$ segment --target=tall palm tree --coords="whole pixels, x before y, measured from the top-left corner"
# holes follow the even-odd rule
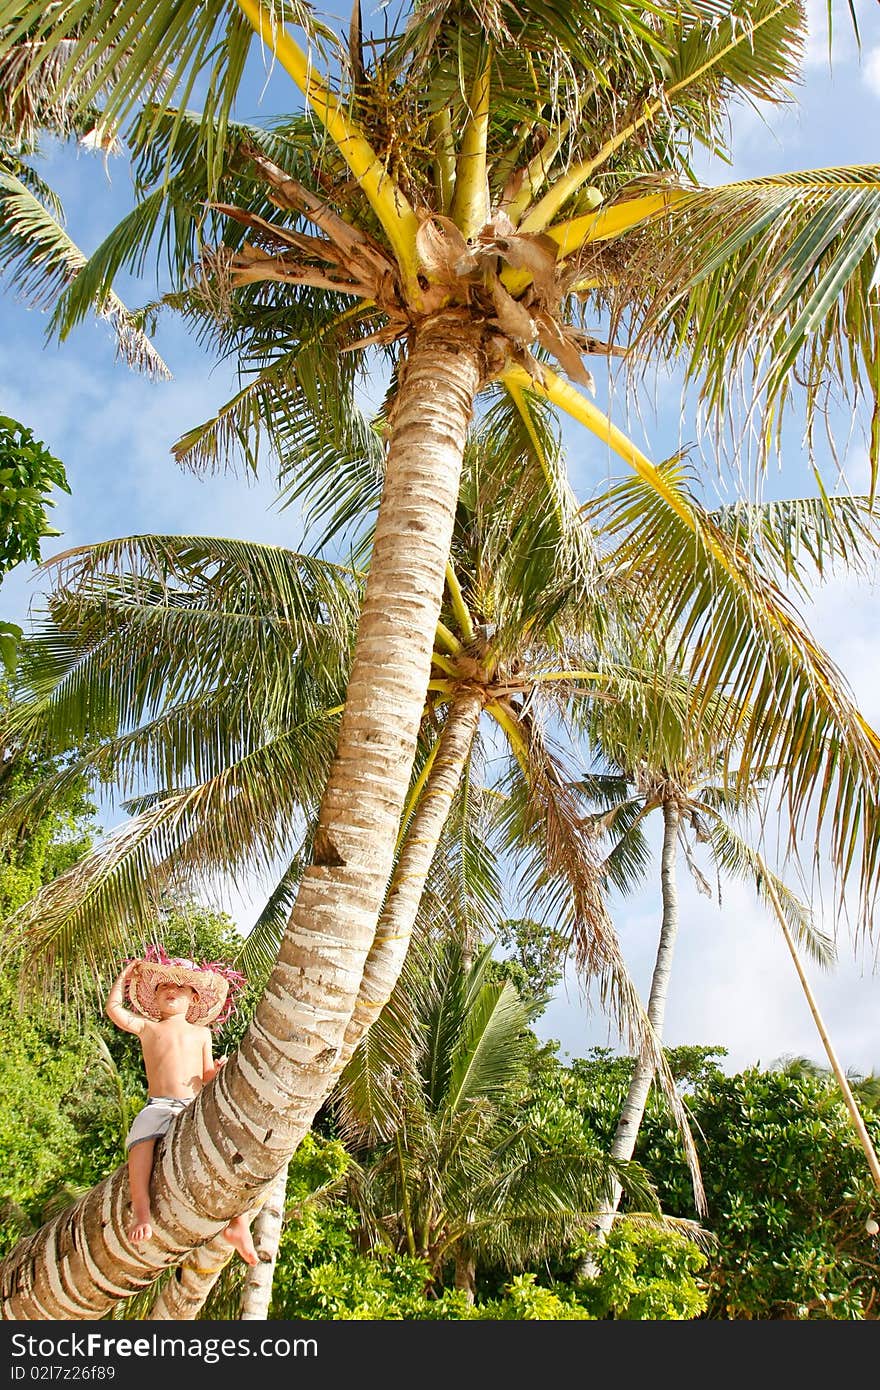
[[[283,843],[285,824],[307,794],[301,767],[318,696],[333,704],[353,578],[334,567],[263,547],[180,538],[143,538],[68,555],[53,606],[53,622],[33,660],[34,687],[47,693],[24,712],[26,728],[65,744],[76,726],[104,736],[85,761],[125,785],[150,769],[165,789],[140,801],[140,814],[75,877],[56,882],[52,894],[32,908],[32,961],[52,976],[60,968],[86,980],[149,923],[152,897],[165,876],[270,859]],[[465,678],[458,693],[450,690],[447,649],[460,650],[453,598],[438,659],[445,745],[464,734],[448,791],[443,789],[444,755],[435,738],[415,790],[423,793],[408,826],[423,854],[419,864],[404,846],[398,874],[407,892],[392,890],[366,969],[364,1007],[358,1007],[345,1041],[349,1051],[393,985],[437,836],[424,821],[431,804],[441,809],[440,825],[460,779],[484,701]],[[496,576],[495,610],[506,604],[509,645],[515,620],[526,634],[542,620],[552,647],[582,607],[584,555],[575,582],[567,571],[549,587],[552,567],[545,556],[553,528],[526,528],[522,502],[519,526],[504,538],[501,519],[513,512],[509,496],[491,499],[473,480],[481,508],[462,511],[456,555],[467,556],[475,584]],[[191,1312],[204,1268],[214,1271],[223,1260],[216,1253],[199,1255],[184,1279],[170,1283],[160,1300],[169,1317]],[[272,955],[264,940],[276,928],[297,863],[297,856],[244,950],[255,962]],[[590,931],[591,866],[583,843],[575,905],[583,945]],[[275,830],[267,835],[266,794],[274,782]],[[557,829],[577,840],[560,805]],[[507,696],[508,677],[500,671],[494,683]],[[230,817],[229,792],[245,805]],[[473,886],[474,846],[465,865]],[[298,656],[298,682],[286,674]],[[174,662],[181,651],[194,654],[192,662]],[[626,1014],[625,980],[620,1005]],[[528,557],[538,566],[530,577]]]
[[[828,965],[835,955],[833,941],[813,926],[811,913],[775,874],[765,870],[758,850],[750,844],[745,825],[751,813],[760,814],[762,800],[760,779],[754,778],[747,791],[728,788],[724,764],[730,754],[659,708],[646,720],[640,710],[632,718],[621,706],[596,710],[592,716],[591,741],[604,769],[587,775],[581,784],[601,805],[594,822],[612,844],[604,863],[608,881],[626,893],[646,873],[652,856],[643,829],[645,820],[655,811],[662,817],[663,831],[660,857],[661,923],[646,1008],[654,1033],[662,1039],[675,948],[680,924],[677,877],[682,852],[699,889],[711,896],[712,888],[695,859],[687,836],[706,846],[715,875],[735,875],[750,881],[769,905],[773,891],[794,932],[821,964]],[[633,1156],[653,1078],[652,1062],[644,1056],[637,1058],[611,1144],[611,1156],[625,1161]],[[596,1228],[601,1240],[609,1232],[623,1192],[617,1183],[599,1208]]]
[[[387,432],[382,498],[346,702],[314,842],[275,969],[242,1050],[184,1118],[155,1172],[157,1244],[133,1254],[100,1218],[101,1188],[66,1221],[53,1226],[6,1268],[9,1310],[91,1316],[211,1233],[267,1185],[331,1088],[388,880],[427,690],[468,420],[479,393],[497,379],[515,402],[526,392],[544,394],[611,443],[674,509],[702,552],[706,538],[688,501],[576,390],[533,356],[535,343],[585,382],[580,352],[597,342],[577,321],[583,292],[595,313],[608,297],[633,319],[641,345],[681,351],[711,400],[724,407],[730,371],[754,352],[768,425],[787,401],[792,366],[805,357],[813,380],[873,362],[875,309],[866,291],[876,258],[875,170],[827,171],[706,191],[683,187],[694,142],[722,145],[724,109],[734,97],[778,99],[796,70],[803,13],[795,0],[692,0],[668,16],[619,0],[574,7],[551,1],[526,9],[417,6],[368,62],[356,31],[334,51],[346,64],[339,94],[282,25],[288,17],[331,46],[299,5],[184,1],[143,16],[104,0],[44,10],[38,0],[2,0],[0,53],[26,32],[39,62],[79,31],[65,66],[72,71],[87,50],[94,66],[93,90],[114,74],[102,111],[105,124],[139,111],[135,133],[156,182],[134,218],[74,282],[70,312],[140,250],[165,217],[174,262],[187,264],[207,196],[218,227],[246,228],[201,262],[221,320],[258,299],[277,309],[276,351],[224,422],[227,433],[278,399],[271,378],[306,380],[310,360],[278,356],[278,344],[323,343],[331,360],[313,380],[333,399],[340,347],[351,348],[355,367],[375,343],[401,342]],[[308,121],[291,121],[291,164],[285,168],[228,126],[250,43],[257,32],[297,83],[327,139],[304,139]],[[852,758],[842,763],[817,746],[814,765],[835,779],[838,834],[842,840],[876,839],[878,741],[868,729],[851,724]],[[210,1111],[249,1137],[247,1163],[232,1164],[201,1127]],[[170,103],[187,96],[199,74],[206,79],[205,121],[194,127]],[[48,1259],[68,1261],[67,1293],[58,1301],[42,1271],[33,1294],[30,1273]],[[843,714],[827,681],[800,694]],[[879,863],[871,850],[860,864],[863,891],[870,893]],[[713,536],[708,547],[727,571],[737,558]],[[731,652],[717,646],[719,676],[738,670]],[[185,1195],[172,1178],[175,1169],[199,1175]],[[102,1279],[78,1252],[93,1243]],[[193,1162],[172,1164],[175,1145]]]
[[[654,1031],[662,1037],[668,987],[678,926],[676,866],[680,846],[699,887],[712,893],[687,847],[687,829],[707,845],[716,874],[735,874],[751,882],[770,909],[783,915],[786,926],[822,965],[833,959],[834,942],[814,929],[810,914],[777,876],[771,873],[743,828],[743,819],[760,812],[762,783],[785,800],[786,770],[778,765],[768,766],[763,777],[754,762],[747,787],[730,774],[730,765],[740,753],[736,739],[723,748],[705,727],[683,723],[660,702],[645,719],[643,709],[629,718],[624,707],[596,706],[589,713],[591,741],[608,770],[583,782],[603,804],[596,823],[615,843],[604,863],[608,879],[625,892],[645,871],[650,857],[642,831],[642,820],[655,809],[662,813],[661,887],[662,920],[647,1009]],[[712,521],[726,534],[746,544],[755,563],[771,583],[784,583],[806,596],[811,576],[821,578],[837,561],[859,566],[875,547],[861,530],[872,518],[852,499],[839,501],[835,536],[827,530],[828,512],[805,499],[754,506],[742,502],[713,514]],[[590,518],[610,544],[606,562],[630,575],[649,594],[647,619],[659,647],[653,658],[661,663],[678,660],[678,650],[669,656],[664,581],[657,585],[658,561],[669,542],[660,538],[666,523],[657,513],[652,521],[640,484],[625,483],[611,488],[588,509]],[[619,1158],[633,1155],[652,1077],[650,1063],[642,1057],[636,1063],[613,1141],[613,1151]],[[607,1233],[621,1197],[618,1190],[599,1213],[599,1233]],[[692,611],[685,628],[699,642]],[[759,689],[754,697],[760,708],[765,697]]]

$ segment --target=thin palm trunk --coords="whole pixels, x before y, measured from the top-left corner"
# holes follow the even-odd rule
[[[146,1320],[169,1321],[183,1321],[196,1319],[209,1292],[232,1256],[232,1248],[221,1234],[190,1252],[165,1283],[146,1316]]]
[[[127,1171],[121,1168],[16,1248],[0,1267],[4,1319],[85,1319],[101,1317],[118,1301],[151,1284],[157,1273],[218,1233],[234,1215],[257,1206],[271,1181],[297,1147],[340,1072],[349,1027],[385,893],[426,693],[455,509],[465,436],[482,373],[482,349],[461,321],[440,316],[418,329],[400,382],[391,430],[386,479],[338,746],[320,811],[314,861],[305,874],[270,980],[238,1052],[181,1116],[157,1149],[151,1194],[154,1237],[143,1247],[133,1247],[125,1232],[130,1209]]]
[[[662,1042],[662,1037],[674,949],[679,925],[678,900],[676,875],[677,845],[680,817],[678,805],[672,799],[665,799],[662,806],[664,827],[661,866],[662,917],[660,937],[647,1008],[647,1015],[658,1040]],[[636,1061],[631,1081],[615,1132],[610,1151],[612,1159],[625,1162],[632,1159],[655,1069],[648,1060],[641,1056]],[[621,1185],[615,1180],[610,1197],[600,1207],[596,1228],[601,1239],[609,1232],[622,1195]]]
[[[427,876],[478,727],[483,700],[476,690],[468,690],[455,701],[448,713],[435,760],[409,826],[379,925],[366,963],[355,1009],[347,1030],[340,1059],[340,1070],[345,1065],[392,992],[403,965]],[[233,1252],[221,1235],[211,1242],[212,1256],[204,1257],[206,1247],[190,1252],[183,1261],[184,1280],[173,1280],[160,1294],[150,1317],[195,1318]],[[262,1231],[263,1216],[271,1200],[269,1196],[255,1219],[253,1230],[258,1253],[269,1264],[251,1269],[246,1279],[242,1318],[267,1317],[281,1225],[270,1217],[267,1224],[272,1230]],[[261,1293],[249,1305],[264,1311],[244,1312],[249,1288],[259,1282]],[[169,1305],[176,1311],[159,1311]]]
[[[483,696],[476,690],[466,690],[455,701],[448,713],[435,761],[410,824],[373,944],[365,966],[362,985],[345,1037],[341,1059],[343,1067],[390,996],[402,968],[432,861],[476,734],[483,705]]]

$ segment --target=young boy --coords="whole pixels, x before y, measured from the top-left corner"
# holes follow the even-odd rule
[[[213,1060],[210,1023],[222,1012],[230,983],[216,968],[195,966],[192,962],[167,958],[147,959],[129,962],[112,985],[105,1004],[106,1015],[121,1029],[136,1035],[140,1039],[149,1096],[147,1105],[135,1117],[126,1140],[133,1219],[128,1235],[136,1245],[151,1239],[149,1186],[156,1141],[167,1131],[175,1117],[196,1097],[203,1085],[215,1077],[227,1059]],[[245,1216],[236,1217],[223,1232],[245,1262],[253,1266],[259,1261]],[[126,992],[136,1011],[125,1006]]]

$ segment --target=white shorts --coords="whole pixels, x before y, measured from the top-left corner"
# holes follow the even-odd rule
[[[193,1098],[150,1097],[146,1105],[135,1116],[126,1138],[126,1150],[141,1142],[157,1139],[164,1135],[177,1115],[190,1104]]]

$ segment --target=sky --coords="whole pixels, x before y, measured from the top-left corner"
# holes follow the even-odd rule
[[[43,558],[72,546],[135,533],[214,534],[299,546],[302,532],[296,512],[277,508],[269,476],[250,484],[239,474],[196,477],[176,466],[168,450],[181,433],[207,418],[236,389],[232,369],[207,357],[171,318],[161,323],[155,341],[174,374],[170,383],[149,383],[116,360],[110,332],[103,323],[84,323],[62,344],[45,341],[46,317],[0,292],[0,412],[24,422],[65,463],[72,495],[59,495],[51,519],[63,536],[43,544]],[[683,868],[679,885],[682,922],[667,1011],[666,1042],[724,1046],[726,1071],[800,1055],[828,1063],[781,935],[747,886],[727,884],[720,904],[701,895]],[[880,115],[880,5],[860,0],[861,54],[851,34],[846,3],[836,0],[833,63],[829,71],[823,0],[814,7],[806,75],[796,107],[764,117],[744,108],[734,118],[734,168],[704,166],[700,175],[709,184],[789,169],[875,162]],[[840,924],[837,966],[829,973],[804,965],[842,1066],[856,1072],[880,1071],[880,980],[871,944],[854,943]],[[880,729],[880,659],[874,582],[841,576],[820,586],[806,618],[849,681],[864,716]],[[91,251],[132,203],[125,161],[49,146],[41,166],[66,206],[69,232],[84,250]],[[656,460],[695,440],[691,409],[682,410],[675,379],[661,379],[637,418],[628,416],[621,391],[600,380],[596,399]],[[619,1047],[616,1032],[569,974],[537,1026],[542,1037],[558,1040],[563,1055],[583,1056],[592,1045]],[[653,887],[610,904],[627,964],[643,995],[647,993],[659,926],[658,890]],[[570,430],[566,435],[572,484],[582,498],[622,471],[619,461]],[[799,438],[788,432],[781,466],[773,466],[764,483],[764,496],[791,496],[814,491]],[[4,579],[0,593],[0,617],[23,623],[46,582],[31,565],[20,566]],[[243,932],[249,928],[261,902],[256,892],[230,895],[225,903]],[[846,483],[855,492],[868,478],[865,449],[855,438],[846,457]],[[121,291],[132,305],[149,301],[157,287],[148,274],[139,284],[124,281]],[[247,119],[271,113],[274,96],[255,85]],[[730,500],[730,487],[705,464],[706,493]],[[105,828],[121,818],[117,807],[101,804]],[[837,418],[833,431],[842,444],[848,423]],[[822,461],[823,475],[834,481],[830,453]],[[825,911],[819,924],[833,934],[836,924]]]

